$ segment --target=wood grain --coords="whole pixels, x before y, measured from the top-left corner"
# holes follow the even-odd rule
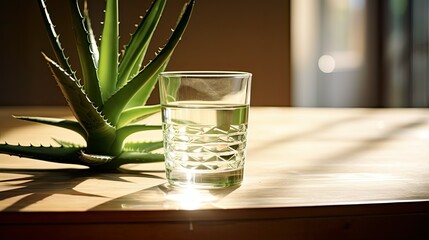
[[[101,229],[111,239],[122,231],[124,237],[171,237],[178,233],[183,234],[173,239],[186,239],[203,236],[221,229],[228,234],[223,239],[231,239],[237,236],[245,236],[249,239],[260,239],[262,232],[267,239],[278,239],[280,235],[299,239],[330,238],[353,239],[372,238],[417,239],[429,233],[426,227],[429,223],[429,109],[320,109],[252,107],[250,114],[248,152],[245,169],[245,179],[241,187],[218,190],[186,190],[173,188],[166,184],[162,163],[128,166],[117,173],[92,173],[79,166],[53,164],[0,154],[0,236],[18,236],[22,229],[30,229],[36,236],[51,231],[51,224],[58,226],[57,234],[83,229],[80,234],[89,238],[100,233]],[[0,109],[0,141],[51,144],[51,136],[72,141],[81,141],[80,137],[62,129],[14,120],[10,115],[28,115],[59,116],[72,119],[67,108],[4,108]],[[159,123],[159,116],[154,116],[150,121]],[[70,239],[78,233],[61,237]],[[153,133],[152,138],[160,137],[159,133]]]

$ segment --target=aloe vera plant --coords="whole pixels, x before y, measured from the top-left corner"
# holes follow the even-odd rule
[[[69,0],[73,26],[82,75],[83,85],[77,77],[76,73],[70,65],[50,17],[44,0],[40,0],[39,4],[42,15],[57,62],[43,54],[56,81],[77,121],[53,118],[33,117],[16,117],[17,119],[46,124],[67,129],[78,133],[85,139],[86,145],[82,146],[61,140],[56,140],[59,146],[26,146],[4,143],[0,144],[0,153],[8,154],[53,162],[85,165],[93,169],[115,169],[126,163],[141,163],[163,161],[163,155],[153,152],[162,147],[162,141],[154,142],[141,142],[125,143],[126,138],[136,132],[161,129],[161,126],[141,124],[141,120],[159,111],[160,105],[147,106],[146,103],[157,82],[157,77],[166,67],[174,50],[188,25],[194,4],[194,0],[190,0],[184,7],[174,30],[170,38],[163,48],[158,51],[155,58],[142,68],[142,64],[152,36],[166,4],[166,0],[155,0],[138,26],[136,30],[120,56],[118,49],[118,0],[107,0],[106,4],[104,24],[99,45],[95,39],[87,9],[86,2],[82,14],[77,0]]]

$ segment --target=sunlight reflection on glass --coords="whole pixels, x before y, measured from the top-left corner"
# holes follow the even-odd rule
[[[210,191],[206,190],[191,188],[171,188],[171,191],[167,192],[165,197],[169,200],[173,201],[177,203],[181,209],[190,210],[194,210],[199,208],[202,204],[215,201],[218,199],[216,196],[212,195]]]
[[[154,209],[177,210],[194,210],[218,208],[217,204],[227,196],[240,187],[238,186],[219,189],[202,189],[194,188],[174,187],[167,183],[157,185],[134,193],[126,196],[121,199],[117,199],[122,209]]]

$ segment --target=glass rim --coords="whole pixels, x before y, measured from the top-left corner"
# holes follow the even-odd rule
[[[159,76],[172,77],[195,77],[216,78],[223,78],[227,77],[240,78],[251,77],[253,73],[241,71],[166,71],[160,73]]]

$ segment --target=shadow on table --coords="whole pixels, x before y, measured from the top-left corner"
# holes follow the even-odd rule
[[[0,202],[7,206],[0,211],[21,211],[50,197],[59,194],[69,196],[101,198],[101,203],[88,209],[82,209],[83,211],[90,210],[115,210],[124,209],[128,210],[169,209],[185,209],[187,210],[217,207],[213,204],[226,196],[238,187],[233,187],[222,189],[205,190],[178,188],[173,187],[166,183],[160,184],[130,193],[123,195],[119,193],[119,197],[106,197],[106,195],[96,193],[109,191],[111,186],[100,184],[100,188],[92,193],[87,188],[85,192],[75,189],[80,189],[78,186],[89,180],[104,180],[124,183],[124,187],[128,188],[132,183],[132,188],[139,189],[139,183],[128,181],[127,178],[144,178],[157,180],[164,180],[164,178],[157,175],[160,171],[139,171],[122,169],[118,172],[106,173],[95,172],[84,169],[0,169],[0,171],[3,175],[0,181],[1,186],[0,193]],[[121,185],[115,185],[111,190],[112,192],[116,188]]]
[[[51,196],[55,194],[60,194],[72,196],[96,197],[107,198],[104,196],[75,190],[76,186],[88,180],[93,179],[121,182],[129,182],[123,177],[138,177],[164,179],[149,172],[145,173],[140,171],[128,171],[109,173],[94,172],[86,169],[0,169],[3,176],[0,182],[2,185],[2,190],[0,190],[0,201],[10,200],[11,204],[1,210],[4,211],[19,211]]]

